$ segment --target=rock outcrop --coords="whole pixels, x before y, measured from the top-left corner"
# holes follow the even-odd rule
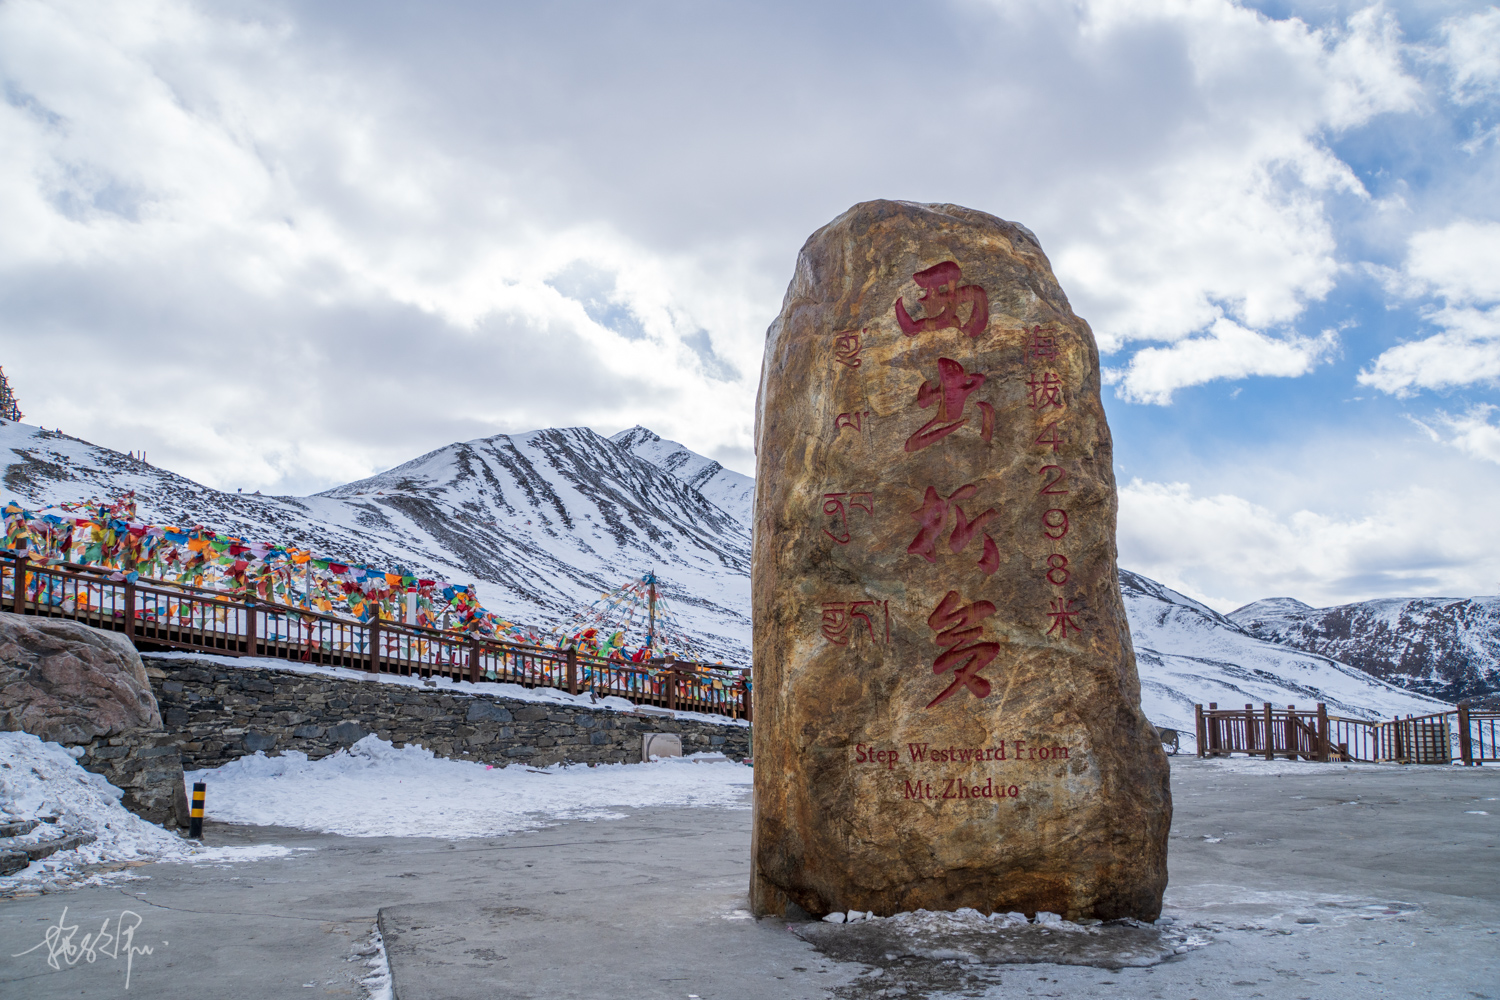
[[[1276,598],[1258,601],[1230,613],[1228,618],[1256,637],[1346,662],[1383,681],[1449,702],[1468,699],[1477,707],[1500,707],[1500,597],[1379,599],[1317,610],[1292,598]]]
[[[123,636],[89,628],[76,622],[0,613],[0,729],[28,732],[44,740],[69,745],[85,744],[100,736],[116,736],[135,729],[161,729],[162,721],[143,665],[136,650]]]
[[[766,346],[757,413],[757,479],[752,568],[755,658],[755,817],[751,900],[757,913],[783,913],[791,902],[814,914],[853,909],[884,914],[913,910],[1052,911],[1070,918],[1156,917],[1162,901],[1171,810],[1166,759],[1144,714],[1115,565],[1116,494],[1095,343],[1087,324],[1073,314],[1034,235],[1024,227],[957,206],[879,201],[856,206],[809,238]]]
[[[46,741],[85,748],[79,763],[124,791],[123,805],[152,822],[186,826],[187,810],[181,762],[174,739],[164,732],[162,720],[144,665],[132,644],[122,636],[69,621],[0,613],[0,730],[28,732]]]

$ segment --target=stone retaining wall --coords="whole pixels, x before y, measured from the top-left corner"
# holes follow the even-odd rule
[[[214,767],[253,752],[301,751],[316,760],[371,733],[398,746],[416,742],[440,756],[501,765],[520,762],[540,766],[560,762],[639,762],[643,733],[669,732],[681,735],[684,753],[716,751],[738,760],[749,753],[749,732],[746,727],[470,694],[446,685],[438,690],[273,669],[231,667],[211,660],[154,657],[142,654],[166,728],[176,738],[183,766],[190,770]]]
[[[102,775],[112,784],[124,791],[123,806],[151,822],[186,827],[189,822],[189,810],[176,736],[165,731],[135,730],[115,737],[96,736],[89,743],[77,744],[85,752],[78,762],[86,770]]]

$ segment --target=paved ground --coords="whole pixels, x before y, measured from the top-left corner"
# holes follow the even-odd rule
[[[897,959],[873,966],[829,961],[774,920],[755,922],[743,916],[749,812],[643,809],[625,820],[569,824],[544,831],[485,840],[351,839],[277,829],[210,826],[210,843],[279,843],[310,850],[282,859],[225,866],[150,865],[135,870],[144,880],[0,902],[0,995],[33,998],[119,996],[238,998],[361,996],[362,965],[349,959],[378,917],[386,932],[399,1000],[486,998],[729,998],[1011,996],[1185,998],[1500,997],[1500,769],[1401,768],[1348,770],[1335,766],[1277,764],[1233,772],[1181,757],[1174,764],[1175,818],[1167,911],[1209,944],[1153,969],[1108,970],[1054,965],[992,966]],[[134,943],[154,951],[134,956],[128,995],[124,953],[53,970],[43,948],[18,956],[57,926],[64,906],[76,940],[126,909],[140,915]]]

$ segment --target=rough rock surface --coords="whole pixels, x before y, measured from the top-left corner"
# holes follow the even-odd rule
[[[1260,600],[1230,613],[1228,618],[1258,638],[1331,657],[1356,667],[1388,683],[1448,701],[1471,699],[1477,707],[1500,708],[1500,597],[1381,599],[1317,609],[1289,597]]]
[[[146,670],[134,646],[122,636],[69,621],[0,613],[0,730],[28,732],[44,740],[84,748],[80,765],[103,776],[123,792],[122,805],[149,821],[185,827],[189,817],[181,761],[174,739],[166,734]]]
[[[126,638],[69,621],[2,613],[0,617],[0,729],[27,732],[48,741],[74,745],[139,729],[161,729],[162,722],[141,658]]]
[[[757,413],[757,486],[753,551],[756,747],[752,905],[758,913],[783,913],[790,902],[814,914],[853,909],[887,915],[910,909],[1052,911],[1071,919],[1156,918],[1161,906],[1171,808],[1166,758],[1144,716],[1116,570],[1116,495],[1094,337],[1071,308],[1034,236],[1021,226],[957,206],[880,201],[858,205],[813,235],[803,248],[780,315],[768,332]]]

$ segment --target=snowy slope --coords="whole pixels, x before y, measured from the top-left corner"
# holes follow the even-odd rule
[[[620,583],[654,568],[684,625],[715,656],[740,665],[749,663],[749,529],[683,482],[589,429],[553,429],[453,444],[377,476],[311,497],[270,497],[222,493],[83,441],[22,424],[0,425],[0,452],[6,496],[30,507],[136,490],[140,518],[157,523],[200,524],[245,538],[301,544],[333,558],[406,568],[474,585],[486,608],[517,620],[544,626],[565,617]]]
[[[475,585],[488,608],[523,621],[546,625],[596,598],[602,590],[648,569],[656,569],[690,629],[730,663],[749,664],[749,500],[753,482],[640,427],[607,439],[585,428],[553,429],[453,444],[366,480],[303,498],[222,494],[115,452],[23,425],[0,425],[0,456],[14,454],[3,475],[8,495],[32,506],[135,488],[143,518],[166,523],[199,523],[247,537],[294,542],[340,559],[406,566]],[[1443,703],[1393,686],[1336,659],[1258,638],[1236,621],[1144,577],[1121,570],[1121,583],[1134,639],[1148,717],[1158,723],[1191,730],[1193,703],[1307,705],[1323,700],[1334,714],[1371,718],[1437,710]]]
[[[754,490],[754,479],[726,469],[718,463],[699,455],[676,442],[663,439],[644,427],[637,426],[612,436],[610,440],[682,480],[721,508],[733,514],[745,525],[751,525]]]
[[[1448,707],[1445,703],[1390,685],[1350,665],[1257,638],[1228,618],[1156,582],[1122,569],[1120,579],[1141,679],[1143,708],[1154,723],[1193,732],[1194,704],[1218,703],[1222,709],[1269,702],[1280,708],[1290,704],[1311,709],[1317,702],[1327,703],[1329,714],[1370,719],[1438,711]]]
[[[1252,635],[1336,658],[1401,687],[1453,701],[1468,697],[1477,703],[1500,702],[1500,597],[1375,600],[1317,610],[1288,597],[1258,601],[1230,613],[1229,617]]]

